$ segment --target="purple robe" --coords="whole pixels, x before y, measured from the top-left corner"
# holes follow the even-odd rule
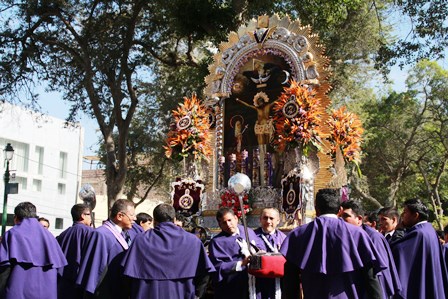
[[[445,243],[442,248],[443,256],[444,254],[445,263],[447,271],[448,274],[448,243]]]
[[[399,277],[401,281],[402,289],[400,293],[403,298],[447,298],[448,294],[448,284],[445,266],[441,247],[435,230],[429,222],[417,224],[407,230],[403,238],[393,243],[392,247],[392,251]]]
[[[257,299],[271,299],[275,298],[275,293],[276,287],[274,278],[257,278],[256,281]],[[271,244],[272,247],[277,248],[277,253],[286,237],[284,233],[276,229],[274,233],[271,235],[272,239]],[[265,235],[266,241],[270,241],[267,235],[263,231],[261,226],[254,231],[261,242],[266,243],[262,236]],[[264,244],[267,252],[273,252],[271,248],[266,244]]]
[[[244,259],[244,255],[241,254],[240,247],[236,241],[239,237],[245,240],[244,226],[238,225],[240,236],[233,236],[226,233],[222,232],[217,235],[211,240],[208,248],[211,260],[216,269],[216,272],[213,276],[215,298],[221,298],[225,299],[232,298],[243,298],[247,297],[248,289],[248,277],[247,268],[243,266],[243,271],[235,271],[236,263]],[[262,244],[252,229],[248,228],[249,238],[251,242],[254,241],[257,246],[262,250],[266,250],[263,243]]]
[[[27,298],[36,298],[57,299],[57,269],[61,268],[67,264],[66,259],[53,235],[47,230],[34,218],[26,218],[6,232],[1,242],[0,253],[0,268],[10,267],[11,271],[6,286],[4,294],[0,294],[0,298],[8,299]]]
[[[164,222],[159,224],[153,229],[149,230],[144,233],[137,236],[132,245],[127,252],[122,263],[124,267],[124,275],[131,277],[131,298],[136,298],[167,299],[176,298],[195,299],[195,278],[206,276],[215,270],[200,239],[193,234],[187,232],[171,222]]]
[[[128,232],[130,236],[131,240],[134,240],[138,234],[143,233],[144,233],[144,229],[138,224],[134,222],[132,225],[132,227]]]
[[[387,267],[387,263],[378,253],[366,232],[359,227],[346,223],[341,219],[323,216],[317,218],[312,222],[296,228],[289,233],[282,246],[280,251],[285,257],[287,261],[300,269],[304,298],[367,298],[366,288],[361,273],[364,269],[372,267],[376,273]],[[299,277],[296,282],[299,283]]]
[[[93,228],[82,223],[77,222],[63,232],[56,238],[67,260],[68,264],[63,268],[59,269],[58,274],[58,298],[64,299],[79,298],[80,294],[80,290],[76,285],[76,280],[81,262],[83,249],[84,250],[91,233],[93,232]]]
[[[121,262],[125,254],[125,250],[116,238],[114,234],[103,224],[92,232],[91,236],[86,246],[85,253],[79,271],[76,283],[78,285],[87,292],[99,298],[126,298],[124,293],[124,286]]]
[[[392,254],[389,244],[383,235],[369,226],[363,224],[362,227],[366,232],[369,236],[378,252],[383,258],[384,260],[388,262],[388,267],[379,272],[378,272],[377,276],[382,289],[384,298],[389,298],[395,294],[398,294],[401,289],[401,285],[396,268]]]

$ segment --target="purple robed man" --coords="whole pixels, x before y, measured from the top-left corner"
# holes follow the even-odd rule
[[[215,270],[207,255],[205,248],[199,239],[193,234],[187,232],[173,223],[175,216],[175,211],[173,206],[166,204],[160,204],[153,211],[155,227],[138,236],[128,251],[122,263],[124,267],[124,275],[130,277],[130,298],[135,299],[149,298],[154,299],[170,299],[175,298],[192,299],[201,297],[204,293],[208,280],[209,274]]]
[[[214,294],[215,298],[234,298],[243,299],[248,297],[249,291],[249,281],[247,269],[250,254],[245,236],[244,227],[238,224],[238,219],[231,208],[223,207],[217,211],[216,218],[222,231],[211,240],[208,248],[209,250],[210,259],[217,270],[213,275]],[[252,230],[248,228],[250,242],[255,244],[259,249],[267,250]],[[253,293],[255,293],[255,286],[253,283]]]
[[[81,262],[83,251],[92,232],[93,228],[90,226],[92,221],[90,207],[85,204],[77,204],[72,207],[71,212],[73,223],[74,224],[63,232],[56,238],[67,260],[68,265],[58,271],[58,298],[63,299],[73,299],[80,298],[82,295],[81,291],[76,284],[76,280]]]
[[[39,223],[36,216],[36,208],[31,202],[23,202],[15,207],[14,214],[14,218],[15,226],[5,233],[1,241],[0,254],[0,298],[7,299],[30,298],[36,298],[57,299],[57,270],[68,264],[59,246],[52,234]]]
[[[431,298],[438,299],[447,298],[448,294],[448,283],[446,269],[441,248],[436,231],[428,221],[428,208],[418,199],[411,199],[404,202],[404,209],[401,216],[403,226],[407,228],[404,237],[392,244],[392,251],[400,280],[402,285],[401,298]]]
[[[300,281],[302,284],[304,298],[382,298],[381,289],[376,274],[381,270],[387,268],[387,264],[376,251],[372,242],[365,231],[342,220],[337,218],[340,193],[339,189],[322,189],[317,192],[315,203],[317,218],[312,222],[296,228],[288,234],[280,250],[286,259],[282,290],[282,298],[298,298],[300,293]]]
[[[280,218],[279,211],[274,208],[264,208],[260,216],[260,222],[261,226],[254,231],[259,239],[265,246],[267,252],[278,252],[286,236],[285,234],[277,229],[280,222]],[[281,297],[280,280],[279,278],[256,278],[256,290],[258,299],[273,299]]]
[[[349,201],[341,203],[341,208],[340,215],[346,222],[362,228],[368,235],[374,244],[377,251],[388,264],[388,267],[377,273],[377,276],[382,289],[383,298],[392,298],[393,295],[398,294],[401,289],[401,285],[396,268],[390,247],[388,242],[383,235],[368,225],[363,224],[363,219],[364,211],[359,203],[350,199]]]
[[[131,200],[118,199],[111,208],[109,219],[103,223],[103,225],[94,230],[86,246],[86,249],[81,264],[76,282],[85,291],[84,296],[86,297],[116,299],[127,298],[126,286],[126,282],[122,273],[123,270],[121,264],[124,255],[129,246],[131,240],[128,231],[130,230],[135,219],[135,211],[134,204]]]

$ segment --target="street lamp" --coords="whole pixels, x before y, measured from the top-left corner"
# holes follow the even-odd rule
[[[1,236],[3,237],[5,232],[7,219],[7,202],[9,189],[8,187],[10,178],[9,165],[9,164],[13,157],[14,151],[14,150],[10,143],[7,143],[7,144],[4,150],[5,156],[6,165],[6,169],[4,175],[4,197],[3,208],[2,221],[2,225]]]

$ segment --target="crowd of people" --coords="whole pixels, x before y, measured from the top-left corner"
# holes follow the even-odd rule
[[[286,234],[279,230],[280,214],[277,209],[269,207],[263,209],[260,215],[260,227],[254,230],[241,225],[232,208],[222,207],[216,212],[216,220],[221,231],[214,236],[206,248],[195,235],[184,230],[173,207],[167,203],[156,206],[152,217],[144,212],[136,215],[134,202],[128,200],[118,199],[111,208],[108,219],[98,228],[92,228],[91,210],[87,204],[75,204],[71,210],[73,225],[55,238],[36,215],[36,208],[32,203],[24,202],[16,206],[14,212],[14,225],[2,238],[0,250],[0,298],[12,299],[23,298],[149,298],[184,299],[207,298],[213,294],[214,298],[248,299],[317,298],[448,298],[447,257],[448,245],[442,245],[435,230],[428,221],[428,208],[418,199],[406,200],[401,217],[396,208],[385,207],[376,213],[365,213],[359,202],[351,200],[341,203],[339,189],[322,189],[317,192],[315,200],[316,218],[311,222],[296,228]],[[256,254],[271,254],[284,257],[283,278],[254,277],[249,270]]]

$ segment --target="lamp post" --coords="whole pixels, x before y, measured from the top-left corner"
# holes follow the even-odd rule
[[[14,151],[14,150],[10,143],[7,143],[7,144],[4,150],[5,156],[6,165],[6,169],[4,175],[4,198],[3,207],[2,222],[2,226],[1,235],[3,238],[6,229],[7,215],[7,210],[8,188],[9,181],[10,179],[9,164],[13,157]]]

